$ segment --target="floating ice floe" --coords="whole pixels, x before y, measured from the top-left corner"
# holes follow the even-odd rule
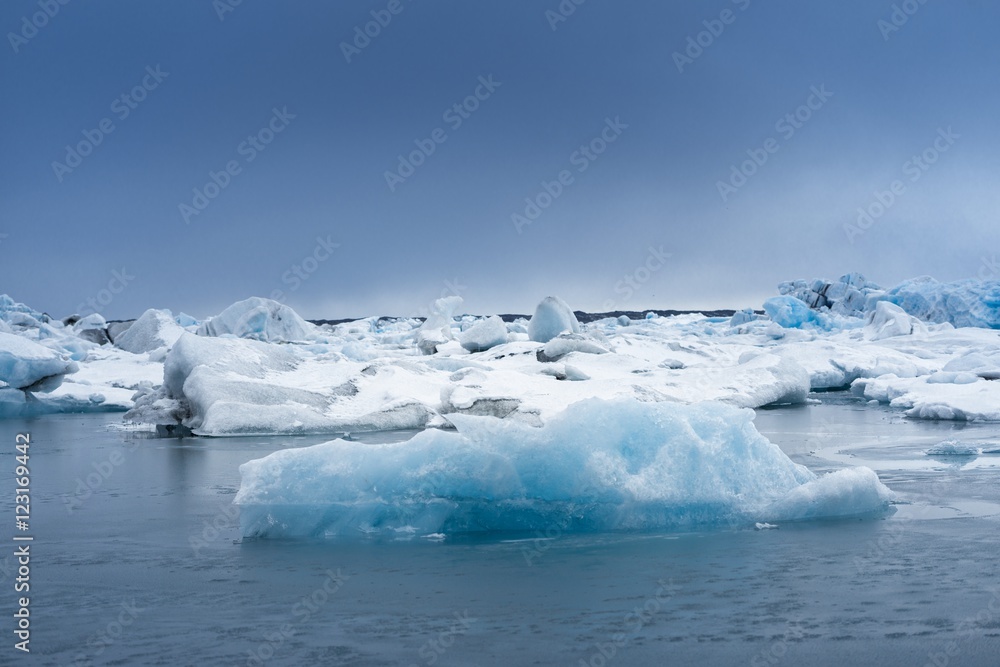
[[[340,440],[305,448],[282,450],[240,466],[242,483],[234,502],[240,506],[242,535],[269,538],[394,534],[407,526],[419,534],[546,529],[556,525],[563,531],[641,530],[752,526],[756,523],[832,518],[877,516],[890,510],[891,493],[868,468],[849,469],[819,477],[794,462],[754,429],[752,412],[712,402],[692,405],[592,399],[574,404],[539,428],[489,417],[453,416],[457,432],[427,430],[402,443],[376,445]]]
[[[48,347],[39,344],[25,337],[9,333],[0,332],[0,380],[11,388],[26,391],[51,391],[61,384],[65,375],[76,372],[79,368],[76,362]]]
[[[929,456],[975,457],[983,453],[982,447],[973,443],[968,443],[955,440],[948,440],[939,443],[926,450],[925,454]]]

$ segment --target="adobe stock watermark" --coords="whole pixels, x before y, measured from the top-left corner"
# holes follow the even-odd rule
[[[124,291],[137,276],[128,273],[127,268],[123,266],[120,270],[112,270],[112,276],[106,286],[98,291],[95,296],[89,297],[77,305],[76,313],[83,316],[101,312],[100,309],[106,307],[111,304],[116,296]]]
[[[810,93],[804,102],[791,112],[785,114],[776,121],[774,128],[781,138],[768,137],[759,148],[751,148],[746,150],[747,159],[736,165],[731,165],[729,178],[725,181],[721,180],[716,182],[717,191],[723,203],[727,202],[731,196],[735,194],[767,163],[771,156],[777,153],[782,145],[782,141],[787,142],[825,105],[834,94],[826,89],[825,83],[818,86],[810,86]]]
[[[121,609],[114,618],[106,624],[104,628],[87,641],[87,646],[93,653],[80,653],[76,655],[72,663],[72,667],[89,667],[95,664],[95,659],[103,655],[106,650],[118,642],[122,637],[126,629],[135,623],[141,613],[147,610],[147,607],[138,607],[134,598],[130,601],[122,601],[120,605]]]
[[[178,210],[185,224],[190,224],[192,217],[200,215],[232,182],[235,177],[242,173],[244,166],[254,161],[274,140],[278,134],[282,133],[297,116],[289,112],[286,106],[279,110],[277,107],[272,108],[272,115],[265,125],[253,134],[249,135],[235,147],[235,153],[243,159],[232,158],[217,172],[212,170],[208,171],[208,179],[203,186],[192,188],[193,197],[190,204],[183,202],[179,203]]]
[[[468,610],[463,610],[463,613],[454,613],[455,619],[448,628],[438,633],[434,638],[427,640],[418,652],[423,664],[428,666],[433,665],[454,645],[457,637],[466,635],[471,627],[478,619],[470,617]],[[419,667],[419,663],[410,663],[409,667]]]
[[[682,75],[685,67],[692,64],[706,52],[725,31],[727,26],[732,25],[739,15],[731,9],[727,8],[721,11],[717,18],[708,19],[701,21],[705,29],[687,37],[684,51],[674,51],[672,57],[674,64]],[[751,0],[731,0],[741,13],[751,6]]]
[[[263,667],[275,654],[280,647],[296,634],[295,625],[303,623],[321,610],[350,577],[341,573],[339,567],[336,572],[328,570],[324,573],[326,577],[323,583],[308,595],[303,597],[292,606],[290,612],[293,620],[280,625],[272,632],[265,633],[263,637],[264,641],[256,649],[248,650],[245,665],[249,667]]]
[[[962,620],[957,627],[957,637],[948,641],[940,650],[929,652],[924,667],[949,667],[954,659],[959,658],[964,643],[984,634],[987,629],[994,630],[1000,621],[1000,588],[995,587],[983,589],[992,596],[988,603],[975,614]],[[961,661],[955,660],[960,665]]]
[[[907,191],[910,184],[918,182],[923,176],[961,137],[949,125],[946,129],[938,128],[937,135],[931,144],[921,152],[912,156],[899,167],[906,179],[894,179],[885,190],[878,189],[874,191],[872,200],[866,205],[858,208],[856,222],[843,224],[843,229],[849,243],[854,244],[857,238],[864,235]]]
[[[579,667],[604,667],[617,656],[619,650],[623,648],[639,634],[645,626],[652,621],[654,616],[660,612],[668,601],[676,595],[677,588],[672,579],[666,580],[661,579],[657,581],[658,587],[655,593],[644,601],[642,605],[635,608],[624,616],[625,630],[613,633],[607,642],[597,643],[594,651],[588,659],[579,659]]]
[[[242,4],[243,0],[213,0],[212,6],[215,11],[220,22],[224,22],[226,15],[234,12],[236,8]]]
[[[443,127],[437,127],[429,133],[427,138],[414,140],[415,149],[406,154],[399,154],[396,169],[384,171],[384,178],[390,191],[393,192],[410,177],[436,152],[438,146],[448,140],[449,134]],[[503,83],[493,80],[493,74],[477,77],[478,84],[472,94],[449,107],[442,113],[442,119],[454,133],[480,108],[482,103],[489,99]]]
[[[319,267],[328,260],[341,245],[332,241],[332,234],[324,236],[316,236],[316,244],[310,253],[284,271],[281,276],[281,282],[288,287],[287,291],[280,289],[276,289],[271,292],[270,299],[283,303],[290,294],[295,292],[318,271]]]
[[[977,273],[978,280],[984,281],[996,279],[1000,274],[1000,264],[995,254],[990,259],[985,256],[981,257],[980,264]]]
[[[52,19],[60,12],[62,6],[69,4],[70,0],[38,0],[37,5],[41,10],[22,17],[19,32],[7,32],[8,40],[15,54],[19,53],[20,49],[36,36],[40,30],[47,26]]]
[[[547,527],[544,532],[536,529],[536,537],[530,541],[531,548],[522,545],[521,552],[526,563],[529,567],[534,565],[534,561],[539,558],[552,548],[555,542],[561,538],[566,530],[571,526],[571,521],[567,516],[559,521]]]
[[[558,172],[552,181],[541,180],[541,188],[536,194],[525,198],[525,206],[522,211],[512,213],[510,219],[517,233],[521,235],[524,227],[532,224],[564,193],[567,188],[575,183],[574,171],[579,174],[587,171],[590,167],[607,149],[612,143],[616,142],[629,125],[621,121],[618,115],[613,120],[609,117],[604,118],[604,126],[596,136],[586,143],[581,145],[570,154],[568,161],[573,169],[564,169]]]
[[[578,7],[584,4],[588,0],[561,0],[554,10],[550,9],[545,11],[544,16],[553,32],[556,31],[561,23],[565,23],[576,11]]]
[[[917,13],[922,6],[926,4],[928,0],[903,0],[903,2],[892,5],[892,11],[887,19],[881,18],[877,21],[876,25],[883,37],[883,41],[888,41],[891,35],[898,31],[907,24],[911,17]]]
[[[602,303],[602,311],[607,312],[617,310],[620,305],[631,300],[654,275],[664,267],[672,256],[672,253],[665,252],[662,245],[655,247],[651,244],[647,248],[647,255],[644,261],[637,266],[630,272],[626,273],[615,285],[614,292],[621,296],[620,300],[609,299]]]
[[[414,314],[410,315],[411,318],[427,318],[435,312],[434,305],[438,299],[445,298],[451,296],[461,296],[468,291],[469,287],[461,283],[459,276],[452,279],[445,279],[443,282],[444,287],[437,298],[431,300],[425,305],[420,307]]]
[[[402,0],[389,0],[384,9],[370,10],[371,20],[355,26],[353,32],[353,38],[351,42],[343,41],[339,45],[347,63],[351,63],[353,58],[360,54],[378,37],[382,34],[383,29],[387,28],[394,18],[403,12],[406,6]]]
[[[201,532],[189,536],[189,544],[195,557],[200,557],[202,549],[208,547],[210,543],[217,541],[226,531],[239,528],[239,506],[231,503],[220,506],[219,510],[212,519],[204,519]]]
[[[789,620],[787,624],[787,630],[782,636],[759,651],[751,658],[750,663],[751,667],[772,667],[780,662],[787,654],[789,642],[801,641],[805,635],[805,631],[800,626],[800,622]]]
[[[51,163],[52,170],[58,182],[62,183],[65,176],[81,165],[84,159],[93,153],[96,148],[103,143],[105,137],[115,131],[116,127],[114,120],[110,117],[104,117],[91,129],[82,130],[83,139],[72,145],[68,144],[64,147],[66,152],[63,163],[56,160]],[[169,72],[163,72],[159,64],[154,67],[148,65],[140,82],[114,99],[110,104],[110,111],[120,122],[126,120],[148,96],[153,91],[169,76]]]
[[[106,458],[98,462],[92,462],[91,466],[93,470],[87,473],[85,477],[77,477],[76,486],[73,494],[64,496],[63,500],[67,513],[71,514],[82,506],[84,502],[100,489],[104,484],[126,460],[125,454],[131,453],[139,447],[140,442],[137,438],[132,445],[123,452],[119,450],[112,450]]]

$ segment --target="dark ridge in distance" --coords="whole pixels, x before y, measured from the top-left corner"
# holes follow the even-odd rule
[[[727,309],[719,310],[655,310],[633,311],[614,311],[602,313],[591,313],[580,311],[573,311],[580,323],[588,323],[607,318],[617,318],[624,315],[634,320],[641,320],[645,318],[646,313],[651,312],[663,317],[679,315],[698,314],[708,317],[731,317],[737,310]],[[347,318],[345,319],[312,319],[306,321],[318,325],[335,325],[352,322],[368,318]],[[530,319],[531,315],[519,314],[506,314],[497,314],[505,322],[512,322],[520,318]],[[391,316],[384,316],[376,319],[385,321],[400,319],[408,319]],[[414,319],[425,321],[425,317],[415,317]],[[763,315],[763,310],[754,312]]]

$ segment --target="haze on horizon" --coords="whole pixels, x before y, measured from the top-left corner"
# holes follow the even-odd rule
[[[1000,6],[976,0],[946,3],[893,0],[810,3],[719,0],[667,4],[649,0],[477,3],[386,0],[347,3],[113,2],[94,4],[15,0],[0,5],[3,136],[0,176],[0,292],[58,317],[116,288],[99,310],[108,318],[130,318],[153,306],[206,317],[247,296],[276,296],[310,319],[423,314],[433,298],[458,292],[470,313],[530,312],[544,295],[559,295],[575,309],[588,311],[759,307],[783,279],[837,277],[854,270],[885,286],[926,273],[943,280],[998,276],[1000,96],[993,74],[1000,69]]]

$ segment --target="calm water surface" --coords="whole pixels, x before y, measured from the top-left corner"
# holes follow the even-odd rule
[[[0,536],[8,546],[0,551],[5,646],[0,649],[0,664],[89,665],[683,665],[999,665],[1000,648],[1000,454],[958,459],[925,457],[923,450],[942,440],[955,438],[1000,444],[1000,426],[918,423],[837,395],[820,395],[823,404],[758,411],[757,428],[796,460],[819,472],[854,464],[873,467],[902,500],[895,514],[884,520],[789,524],[773,530],[732,529],[683,534],[514,535],[370,543],[241,541],[232,499],[239,486],[238,465],[283,447],[311,445],[329,437],[193,439],[153,439],[115,430],[119,415],[65,415],[0,422],[0,467],[9,499],[13,500],[14,436],[30,431],[32,487],[31,656],[14,651],[11,616],[15,608],[12,513]]]

